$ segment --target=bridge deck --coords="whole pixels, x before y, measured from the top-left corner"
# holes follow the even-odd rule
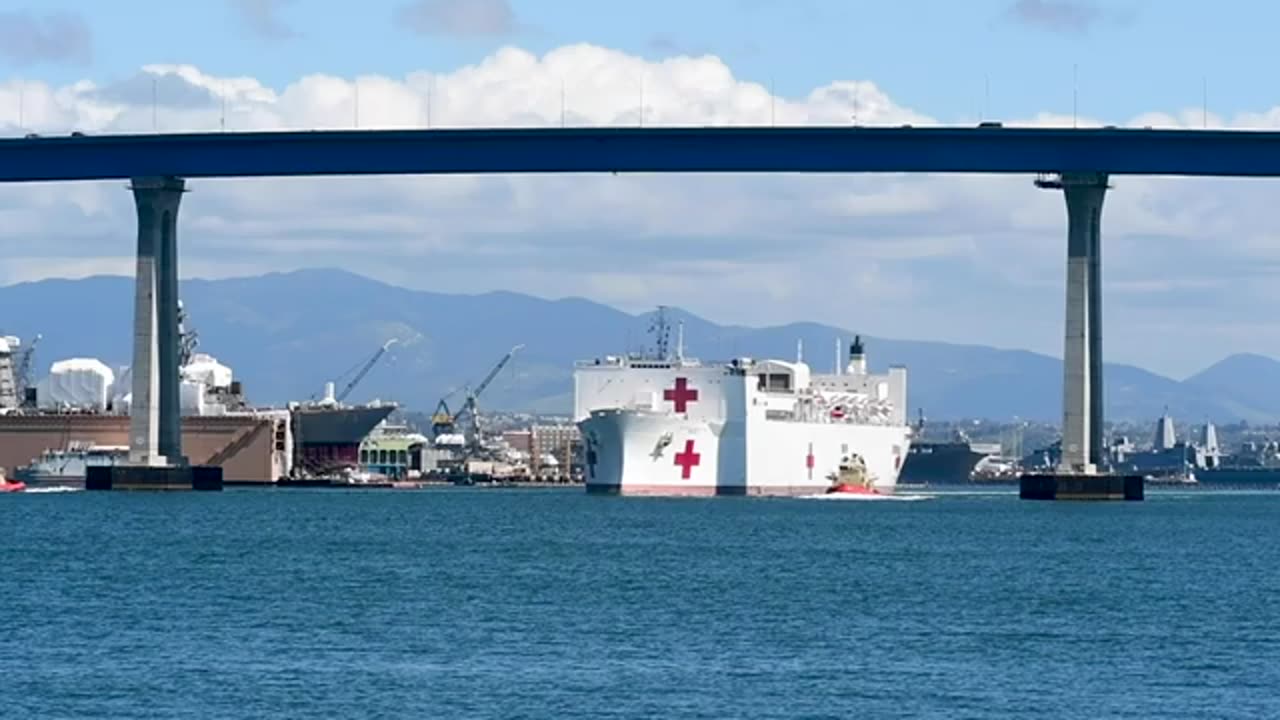
[[[1103,172],[1119,174],[1219,176],[1280,176],[1280,131],[956,127],[889,128],[849,127],[585,128],[384,130],[75,136],[0,139],[0,182],[104,180],[167,175],[190,178],[259,176],[617,172],[640,173],[1012,173]]]

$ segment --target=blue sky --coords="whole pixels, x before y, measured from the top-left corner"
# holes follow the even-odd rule
[[[0,51],[0,72],[65,82],[88,75],[103,81],[126,76],[147,63],[191,63],[214,75],[249,75],[277,87],[309,73],[402,75],[417,69],[445,70],[479,61],[501,45],[513,44],[537,53],[583,40],[655,59],[680,52],[716,54],[744,78],[774,84],[780,94],[797,94],[837,78],[872,78],[903,104],[942,118],[969,118],[987,108],[987,115],[1027,115],[1044,110],[1071,111],[1073,72],[1077,73],[1081,110],[1106,119],[1122,119],[1150,110],[1200,106],[1206,79],[1213,111],[1229,115],[1275,103],[1280,84],[1259,82],[1259,64],[1280,25],[1280,4],[1235,0],[1208,3],[1185,0],[1033,0],[898,0],[894,2],[855,0],[539,0],[466,0],[473,5],[507,5],[492,24],[466,32],[417,33],[401,20],[406,0],[190,0],[182,3],[157,0],[0,0],[0,13],[66,13],[83,19],[91,34],[92,50],[84,62],[20,62]]]
[[[1264,62],[1280,17],[1280,5],[1227,0],[1209,4],[1177,0],[895,0],[720,0],[625,2],[570,0],[185,0],[0,0],[0,136],[40,133],[349,127],[358,115],[362,127],[547,125],[559,122],[561,83],[571,124],[614,125],[638,122],[638,81],[645,81],[645,121],[655,124],[762,124],[846,124],[855,111],[864,124],[970,123],[980,116],[1018,124],[1070,124],[1073,65],[1077,67],[1080,123],[1200,127],[1206,78],[1211,127],[1280,127],[1280,85]],[[810,319],[881,336],[973,342],[1061,355],[1065,217],[1062,200],[1021,177],[559,176],[551,177],[352,178],[192,182],[181,216],[184,276],[222,277],[314,266],[344,267],[399,285],[450,292],[519,291],[546,297],[583,296],[635,311],[670,303],[719,321],[758,325]],[[1181,378],[1233,352],[1279,353],[1280,228],[1273,220],[1280,182],[1122,177],[1108,197],[1104,218],[1106,356]],[[0,283],[132,271],[132,204],[118,183],[0,186]]]

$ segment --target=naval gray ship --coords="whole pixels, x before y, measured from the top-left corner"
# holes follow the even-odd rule
[[[1201,426],[1198,442],[1178,439],[1173,419],[1167,412],[1157,420],[1150,447],[1139,448],[1127,437],[1116,437],[1109,446],[1106,459],[1109,469],[1119,472],[1144,474],[1156,480],[1178,480],[1182,483],[1251,488],[1280,488],[1280,442],[1269,440],[1261,442],[1244,441],[1234,453],[1222,452],[1214,423],[1208,422]],[[1023,459],[1023,468],[1056,467],[1060,459],[1060,444],[1054,444]]]

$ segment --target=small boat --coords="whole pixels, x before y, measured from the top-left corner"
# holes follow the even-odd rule
[[[15,479],[24,482],[31,488],[58,487],[83,488],[88,467],[118,465],[128,458],[128,446],[98,445],[91,442],[71,441],[65,448],[46,450],[29,465],[15,469]]]
[[[874,487],[873,482],[866,468],[865,462],[857,453],[842,459],[837,472],[829,476],[833,484],[826,490],[826,494],[843,494],[876,495],[881,494]]]

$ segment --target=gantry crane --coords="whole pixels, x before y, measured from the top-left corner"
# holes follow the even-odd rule
[[[477,402],[479,397],[509,362],[517,351],[521,350],[525,345],[516,345],[494,366],[483,380],[472,390],[468,389],[462,407],[456,414],[451,412],[447,402],[457,391],[451,392],[440,400],[432,417],[432,428],[434,437],[456,432],[460,421],[465,418],[468,422],[469,433],[465,433],[468,457],[479,445],[479,413]]]
[[[397,338],[392,338],[384,343],[360,369],[352,379],[335,398],[336,401],[341,402],[353,391],[358,384],[368,373],[373,367],[386,353],[391,346],[399,341]]]

